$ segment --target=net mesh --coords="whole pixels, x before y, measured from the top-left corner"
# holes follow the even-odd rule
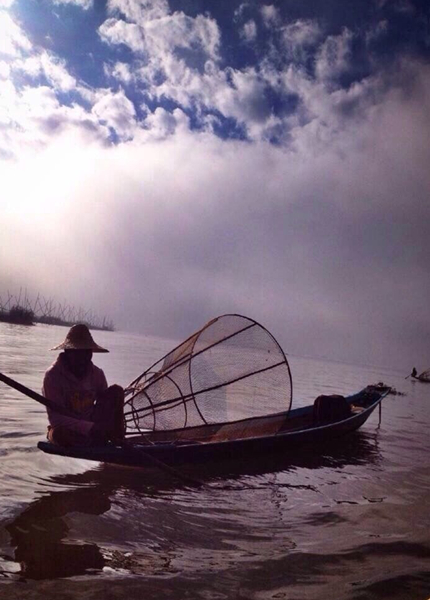
[[[292,395],[292,384],[289,366],[284,353],[272,335],[255,321],[241,315],[224,315],[211,321],[146,371],[127,388],[125,414],[128,434],[141,433],[150,430],[164,430],[184,428],[207,424],[226,423],[251,417],[290,410]]]
[[[419,378],[421,379],[430,381],[430,369],[429,369],[425,371],[421,373],[420,372]]]

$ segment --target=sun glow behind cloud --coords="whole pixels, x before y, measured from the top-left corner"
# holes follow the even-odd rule
[[[2,184],[2,213],[5,217],[19,222],[24,226],[36,227],[51,230],[62,229],[62,222],[73,204],[77,201],[77,191],[81,190],[83,181],[88,178],[93,168],[91,161],[91,150],[79,143],[75,136],[70,136],[54,141],[51,145],[35,155],[29,155],[15,162],[9,162],[0,163],[0,173]]]

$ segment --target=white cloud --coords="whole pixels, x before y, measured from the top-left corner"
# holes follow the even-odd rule
[[[17,90],[11,81],[0,81],[0,123],[4,125],[0,129],[0,155],[4,158],[16,158],[29,155],[50,145],[52,141],[65,133],[74,131],[79,138],[85,139],[88,143],[92,140],[104,143],[108,136],[108,132],[104,126],[100,124],[96,118],[78,105],[66,106],[60,104],[53,89],[47,86],[25,87],[21,90]]]
[[[225,87],[216,94],[216,106],[220,108],[222,113],[228,116],[232,116],[246,123],[250,122],[260,123],[266,120],[270,114],[270,106],[264,94],[265,82],[252,67],[244,71],[231,70],[232,87]]]
[[[53,0],[54,4],[72,4],[80,7],[84,9],[88,9],[92,7],[94,2],[94,0]]]
[[[10,67],[7,61],[0,61],[0,79],[8,79],[10,75]]]
[[[284,27],[282,31],[284,44],[293,58],[302,62],[306,59],[307,55],[306,53],[309,48],[314,45],[320,40],[322,33],[319,25],[317,22],[309,20],[298,20]]]
[[[128,63],[117,62],[113,65],[104,64],[104,70],[107,75],[116,79],[121,82],[126,84],[130,84],[134,79],[134,73],[131,72],[131,69]]]
[[[166,58],[164,66],[165,81],[159,85],[152,87],[152,93],[157,97],[165,96],[174,100],[185,107],[191,107],[195,105],[202,108],[218,111],[226,117],[236,119],[245,126],[251,138],[258,139],[264,137],[263,132],[266,126],[273,126],[271,106],[266,94],[267,82],[253,67],[243,71],[231,69],[227,71],[220,70],[214,63],[208,62],[204,73],[202,74],[188,67],[182,62]],[[142,68],[141,77],[147,76],[149,81],[150,76],[148,68]]]
[[[44,75],[53,88],[65,92],[71,91],[76,88],[76,80],[68,72],[65,65],[65,62],[51,55],[46,50],[26,58],[17,60],[13,65],[14,69],[21,71],[33,77]]]
[[[267,27],[271,27],[280,23],[281,19],[279,14],[279,10],[272,4],[264,4],[261,8],[261,14],[264,23]]]
[[[0,0],[0,9],[2,8],[6,8],[6,9],[11,7],[15,0]]]
[[[10,57],[14,57],[20,55],[21,51],[27,51],[31,50],[32,46],[29,40],[12,18],[8,13],[0,9],[0,56],[3,55]]]
[[[111,10],[121,7],[121,11],[129,18],[133,18],[135,22],[128,22],[112,17],[108,19],[100,26],[99,31],[101,38],[106,42],[112,44],[124,44],[134,51],[143,55],[147,62],[145,77],[149,80],[156,74],[162,73],[167,74],[191,68],[198,71],[203,69],[204,63],[208,60],[217,61],[220,39],[220,34],[216,21],[209,17],[200,15],[194,18],[188,16],[181,12],[176,12],[171,15],[165,14],[163,6],[156,6],[157,10],[154,14],[154,7],[145,12],[144,5],[139,3],[133,4],[117,1],[111,4]]]
[[[71,131],[65,129],[34,157],[1,166],[2,186],[7,181],[8,198],[7,225],[1,248],[0,274],[11,273],[49,294],[59,288],[77,304],[95,305],[112,316],[120,328],[128,325],[159,334],[185,335],[215,314],[238,310],[261,321],[277,334],[287,351],[332,355],[345,360],[364,360],[397,364],[424,355],[430,329],[428,313],[428,201],[430,151],[427,132],[430,125],[430,71],[423,65],[402,65],[399,70],[396,90],[381,92],[369,109],[323,141],[317,126],[312,137],[308,127],[297,127],[294,152],[262,142],[254,144],[224,141],[208,133],[191,133],[181,112],[154,111],[132,141],[105,148],[79,140],[70,141]],[[26,97],[27,107],[39,106],[33,115],[34,121],[59,110],[52,92],[41,90]],[[323,121],[330,113],[329,96],[321,81],[315,89],[309,81],[309,102],[320,103]],[[113,122],[128,104],[110,93],[98,118],[110,112]],[[416,81],[408,96],[402,93],[403,77]],[[418,322],[422,331],[409,340],[406,333]],[[34,228],[34,217],[41,212],[47,216]],[[305,87],[306,79],[294,82],[291,74],[290,84]],[[56,258],[46,271],[46,255]],[[338,92],[332,103],[341,102]]]
[[[111,14],[118,10],[129,19],[135,19],[134,23],[123,21],[111,16],[100,28],[100,34],[105,41],[116,44],[123,43],[139,53],[132,70],[134,82],[144,87],[146,94],[154,99],[169,98],[185,109],[197,108],[197,117],[201,114],[201,125],[206,126],[217,117],[207,117],[207,110],[220,112],[224,117],[235,119],[245,130],[250,139],[268,139],[274,135],[279,139],[287,136],[291,126],[291,116],[274,116],[268,93],[271,87],[276,93],[291,93],[283,84],[285,77],[270,66],[270,58],[263,61],[259,69],[251,68],[241,70],[219,67],[220,32],[216,21],[207,16],[190,17],[180,12],[167,15],[165,3],[155,5],[159,12],[155,14],[152,3],[145,13],[145,3],[133,3],[117,0],[110,4]],[[283,33],[291,52],[303,52],[319,38],[320,32],[318,25],[310,21],[298,21],[284,28]],[[125,68],[109,67],[108,72],[119,81],[128,82],[132,76]],[[255,21],[247,21],[243,35],[251,42],[257,34]],[[277,10],[269,6],[263,11],[267,22],[278,20]],[[323,66],[321,57],[320,73]]]
[[[244,25],[241,32],[242,37],[248,42],[251,42],[255,40],[257,36],[257,28],[256,24],[254,20],[248,20]]]
[[[136,112],[133,104],[121,89],[118,93],[113,93],[109,91],[100,93],[100,99],[96,102],[92,108],[92,113],[102,122],[113,129],[122,141],[127,140],[132,138],[137,126],[136,121]]]
[[[170,56],[166,56],[160,61],[153,60],[147,65],[141,68],[138,73],[142,81],[149,86],[148,92],[154,97],[160,97],[165,96],[175,100],[185,107],[189,107],[194,100],[199,101],[200,97],[204,96],[206,88],[210,83],[211,76],[202,75],[197,71],[187,66],[184,61],[178,60],[174,57]],[[161,84],[156,80],[161,78]]]
[[[63,105],[57,97],[57,92],[66,93],[74,90],[90,101],[95,101],[97,94],[77,83],[67,70],[65,62],[48,51],[32,47],[31,43],[10,14],[0,11],[0,49],[8,60],[0,62],[0,158],[17,160],[50,145],[53,140],[67,133],[76,135],[78,139],[93,140],[103,144],[108,139],[109,131],[95,116],[77,104]],[[45,78],[47,84],[41,85],[40,78]]]
[[[152,19],[144,23],[144,29],[148,52],[151,56],[155,55],[162,59],[165,55],[173,53],[179,49],[187,49],[199,51],[205,56],[212,59],[217,59],[218,55],[218,48],[220,39],[218,25],[212,18],[199,15],[193,18],[179,12],[157,19]]]
[[[170,13],[168,0],[108,0],[107,8],[110,13],[114,14],[119,11],[122,14],[128,19],[142,25],[149,20],[162,18]]]
[[[102,39],[107,42],[113,44],[124,44],[136,52],[142,51],[146,49],[144,32],[140,26],[134,23],[128,23],[124,21],[113,18],[109,18],[99,27],[99,33]]]
[[[144,129],[139,131],[135,139],[139,142],[145,142],[155,140],[162,140],[168,138],[176,133],[189,131],[189,119],[185,113],[180,109],[176,109],[171,113],[160,107],[157,107],[154,112],[149,114],[143,123]]]
[[[250,7],[250,3],[248,2],[243,2],[243,3],[239,5],[239,7],[235,10],[234,15],[234,19],[237,21],[243,18],[243,16],[245,12]]]
[[[317,56],[315,70],[319,79],[324,80],[330,80],[338,77],[350,69],[351,47],[354,36],[352,32],[345,27],[339,36],[329,36],[321,46]]]

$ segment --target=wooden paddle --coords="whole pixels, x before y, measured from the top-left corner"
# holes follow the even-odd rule
[[[77,415],[71,411],[63,407],[59,406],[55,403],[34,391],[5,375],[0,372],[0,381],[11,387],[15,389],[21,393],[35,400],[51,410],[68,417],[77,418]]]

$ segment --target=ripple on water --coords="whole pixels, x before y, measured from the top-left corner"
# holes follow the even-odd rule
[[[429,445],[428,438],[430,389],[416,389],[399,373],[291,356],[296,406],[309,403],[320,393],[350,393],[381,379],[409,395],[385,399],[380,429],[377,414],[354,436],[314,453],[295,452],[275,458],[249,456],[247,460],[216,466],[184,469],[185,473],[203,484],[191,486],[162,472],[118,468],[43,454],[36,450],[37,441],[46,435],[45,410],[1,385],[0,390],[0,477],[3,490],[0,499],[0,577],[31,580],[32,590],[37,579],[43,579],[44,597],[58,597],[58,577],[68,577],[66,588],[81,596],[104,597],[107,580],[112,598],[136,597],[155,598],[285,598],[289,600],[315,598],[382,598],[385,583],[394,600],[403,597],[394,590],[397,583],[403,594],[428,592],[430,565],[428,534]],[[54,359],[46,350],[64,338],[64,328],[35,327],[30,331],[3,330],[0,323],[0,345],[4,372],[20,374],[23,383],[39,391],[43,372]],[[99,342],[115,350],[109,355],[96,357],[111,382],[125,383],[162,354],[163,344],[148,338],[103,332]],[[13,599],[21,589],[8,585],[8,596]]]

